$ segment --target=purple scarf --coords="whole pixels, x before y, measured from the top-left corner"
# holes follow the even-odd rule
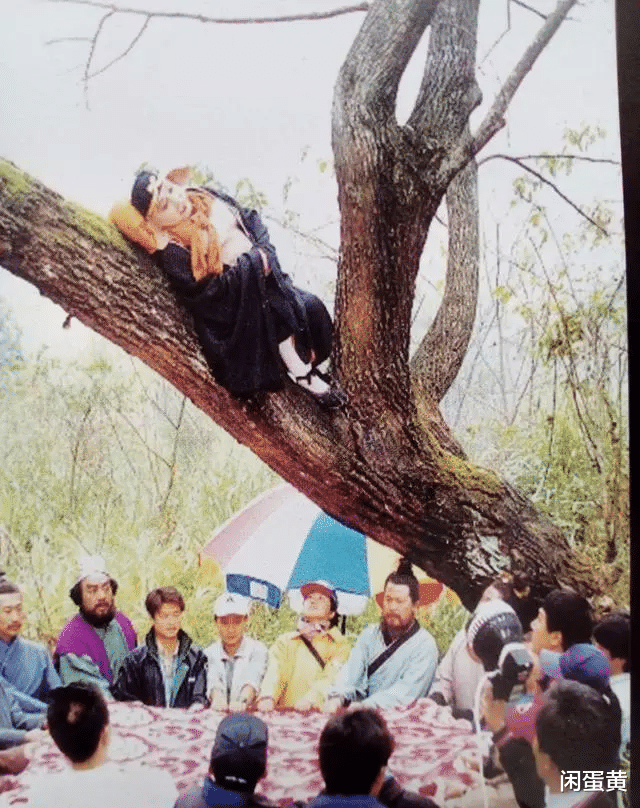
[[[82,617],[79,612],[71,619],[61,631],[56,648],[56,655],[59,657],[70,652],[78,656],[86,655],[92,658],[97,665],[103,677],[111,684],[112,680],[112,674],[106,649],[98,634]],[[123,613],[116,611],[115,618],[118,622],[123,632],[127,645],[131,651],[136,645],[136,636],[135,631],[130,621]]]

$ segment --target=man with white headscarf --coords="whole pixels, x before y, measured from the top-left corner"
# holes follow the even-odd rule
[[[110,686],[115,680],[125,657],[136,645],[136,633],[129,619],[115,608],[115,596],[118,584],[106,570],[104,559],[99,556],[83,556],[80,560],[80,573],[69,593],[72,600],[79,608],[78,612],[63,628],[58,639],[55,654],[63,686],[74,682],[86,682],[95,684],[106,696],[110,698]]]

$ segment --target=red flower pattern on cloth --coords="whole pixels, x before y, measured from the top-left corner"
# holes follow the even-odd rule
[[[166,769],[172,774],[179,790],[200,784],[208,769],[210,754],[218,724],[225,714],[214,710],[191,711],[178,709],[149,707],[136,703],[114,702],[109,705],[112,728],[111,759],[117,762],[134,761],[142,765]],[[454,719],[448,708],[439,706],[429,699],[422,699],[413,706],[382,711],[394,737],[395,748],[389,763],[391,771],[402,786],[427,796],[433,795],[437,781],[452,781],[467,787],[472,780],[463,766],[457,765],[458,756],[476,750],[476,742],[468,722]],[[308,801],[321,791],[323,784],[317,761],[317,747],[319,736],[328,716],[317,712],[303,713],[291,710],[260,715],[269,726],[268,775],[259,783],[258,792],[285,808],[295,800]],[[66,766],[62,755],[50,740],[36,747],[32,761],[20,776],[7,778],[10,789],[3,794],[9,806],[27,805],[30,783],[44,771],[60,771]]]

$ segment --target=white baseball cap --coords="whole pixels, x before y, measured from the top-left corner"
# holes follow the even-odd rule
[[[235,593],[225,592],[216,599],[214,606],[214,617],[221,617],[231,615],[237,615],[248,616],[250,609],[250,599],[242,595]]]

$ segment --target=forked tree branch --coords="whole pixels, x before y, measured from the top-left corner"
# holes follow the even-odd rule
[[[94,77],[106,71],[113,65],[128,55],[143,35],[149,24],[151,17],[147,15],[139,31],[133,38],[129,44],[119,55],[115,57],[102,67],[90,73],[85,72],[85,82]],[[98,32],[97,31],[93,41],[97,40]],[[91,66],[88,63],[87,67]]]
[[[84,67],[83,84],[86,106],[89,107],[88,96],[88,81],[104,72],[131,52],[146,30],[152,18],[191,20],[209,24],[261,24],[303,21],[317,21],[357,12],[366,12],[370,4],[365,2],[323,11],[284,15],[240,17],[217,17],[189,12],[149,10],[119,5],[115,3],[105,3],[98,0],[49,0],[49,2],[70,3],[106,10],[99,23],[94,35],[86,38],[64,38],[51,40],[46,44],[56,44],[66,41],[90,41],[90,52]],[[145,17],[144,21],[140,29],[121,53],[99,69],[92,71],[91,67],[99,38],[108,19],[117,14],[129,14]]]
[[[555,10],[548,16],[533,41],[526,50],[498,93],[492,105],[476,133],[471,144],[472,154],[477,154],[493,136],[499,130],[504,126],[504,115],[510,103],[525,77],[560,26],[577,0],[559,0]]]
[[[506,80],[474,136],[469,143],[463,142],[455,149],[443,163],[442,170],[445,176],[451,178],[467,163],[469,159],[477,154],[505,124],[505,114],[509,105],[523,81],[562,23],[578,0],[559,0],[556,9],[547,16],[543,25]]]

